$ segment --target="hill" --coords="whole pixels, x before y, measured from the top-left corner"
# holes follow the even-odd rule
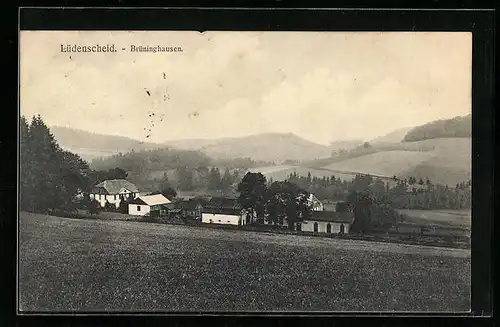
[[[154,143],[143,142],[127,137],[99,134],[77,129],[58,126],[52,126],[50,129],[55,138],[63,149],[76,153],[86,160],[90,161],[95,158],[109,156],[122,152],[123,153],[133,150],[139,150],[159,148],[162,145]]]
[[[314,143],[306,140],[292,133],[267,133],[238,138],[222,139],[214,143],[201,147],[199,150],[211,157],[216,158],[251,158],[256,161],[277,162],[282,162],[286,160],[305,160],[313,158],[320,158],[330,156],[330,147]]]
[[[358,173],[363,173],[391,177],[395,175],[400,178],[412,176],[424,179],[428,178],[432,181],[453,186],[457,183],[471,178],[471,138],[443,138],[404,143],[389,143],[375,146],[364,154],[360,153],[356,156],[344,160],[331,158],[318,160],[312,162],[317,164],[324,162],[324,166],[313,166],[306,163],[299,165],[281,165],[269,167],[263,166],[250,169],[250,171],[263,173],[267,179],[280,180],[286,179],[290,174],[295,172],[305,177],[310,171],[312,176],[320,177],[334,175],[345,180],[350,180]]]
[[[404,142],[411,142],[429,139],[448,138],[472,138],[472,115],[471,114],[461,117],[456,117],[451,119],[439,120],[428,123],[414,128],[408,132],[404,138]]]
[[[422,178],[429,178],[431,181],[451,185],[471,178],[471,138],[443,138],[441,139],[431,139],[410,143],[416,150],[402,150],[382,151],[330,164],[322,168],[334,170],[346,170],[378,175],[391,176],[395,175],[402,178],[409,176],[415,176],[417,179]],[[427,151],[418,151],[418,147]]]

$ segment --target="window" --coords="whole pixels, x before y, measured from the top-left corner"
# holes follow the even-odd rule
[[[114,195],[114,200],[117,200],[117,195]]]
[[[318,224],[316,221],[314,224],[314,232],[318,232]]]
[[[218,220],[218,222],[221,222],[221,220]]]
[[[141,211],[141,206],[138,205],[137,207],[137,211]]]
[[[211,223],[213,223],[213,220],[211,219],[208,221]]]

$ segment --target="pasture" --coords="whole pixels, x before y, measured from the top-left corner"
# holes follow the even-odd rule
[[[19,305],[21,311],[190,311],[194,312],[227,311],[468,311],[470,294],[470,251],[463,250],[290,235],[267,234],[254,232],[118,221],[71,219],[25,213],[21,213],[19,228]]]
[[[471,226],[471,214],[470,210],[429,210],[407,209],[397,209],[396,211],[406,217],[405,221],[426,226],[433,225],[447,227],[455,227],[466,228]]]

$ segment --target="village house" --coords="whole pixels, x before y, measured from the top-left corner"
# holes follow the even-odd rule
[[[202,223],[224,224],[237,225],[242,225],[246,224],[246,215],[245,211],[239,203],[238,199],[232,198],[219,198],[213,197],[207,204],[203,206],[202,213]]]
[[[154,195],[150,195],[140,196],[135,199],[129,203],[128,210],[129,215],[143,216],[163,216],[168,212],[164,206],[172,202],[161,194],[156,194]]]
[[[354,216],[353,212],[345,212],[323,211],[311,211],[311,217],[304,219],[301,223],[297,224],[297,229],[302,231],[318,233],[337,234],[348,234],[351,226],[354,220]]]
[[[116,208],[118,208],[122,199],[122,198],[126,199],[131,196],[135,199],[140,195],[137,187],[132,183],[126,180],[122,179],[116,179],[112,180],[106,180],[94,186],[90,194],[90,198],[98,201],[101,207],[105,207],[106,203],[114,204]]]
[[[174,209],[179,210],[180,216],[183,218],[189,218],[199,220],[201,220],[203,207],[201,203],[195,199],[191,199],[187,200],[183,200],[174,202],[173,205]]]

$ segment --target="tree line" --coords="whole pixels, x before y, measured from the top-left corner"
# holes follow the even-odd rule
[[[76,154],[61,149],[39,114],[33,117],[30,124],[23,115],[20,120],[20,209],[32,212],[46,213],[64,210],[70,210],[74,207],[76,194],[89,190],[92,184],[91,171],[87,163]]]
[[[249,213],[249,223],[254,222],[261,225],[266,222],[277,225],[285,225],[292,229],[300,222],[311,217],[312,210],[309,198],[310,192],[298,185],[297,181],[304,181],[300,177],[293,175],[296,179],[283,181],[267,182],[265,177],[260,173],[247,173],[238,185],[239,201],[243,208]],[[353,212],[354,221],[350,231],[357,232],[367,232],[375,228],[386,228],[394,225],[400,219],[400,215],[395,211],[384,189],[376,189],[364,175],[358,175],[341,202],[337,203],[336,211],[346,211]],[[311,183],[320,181],[325,184],[345,184],[336,178],[314,179],[309,176],[305,180]]]
[[[300,176],[295,173],[291,173],[286,180],[295,184],[311,193],[315,194],[318,199],[323,200],[343,201],[348,194],[353,191],[361,192],[369,189],[387,197],[393,207],[399,209],[470,209],[471,205],[471,180],[460,182],[453,187],[447,185],[435,184],[431,182],[428,178],[424,179],[411,176],[404,179],[399,179],[394,176],[393,180],[385,182],[369,175],[357,174],[351,181],[343,180],[333,175],[332,176],[320,178],[311,176],[309,172],[307,176]]]

